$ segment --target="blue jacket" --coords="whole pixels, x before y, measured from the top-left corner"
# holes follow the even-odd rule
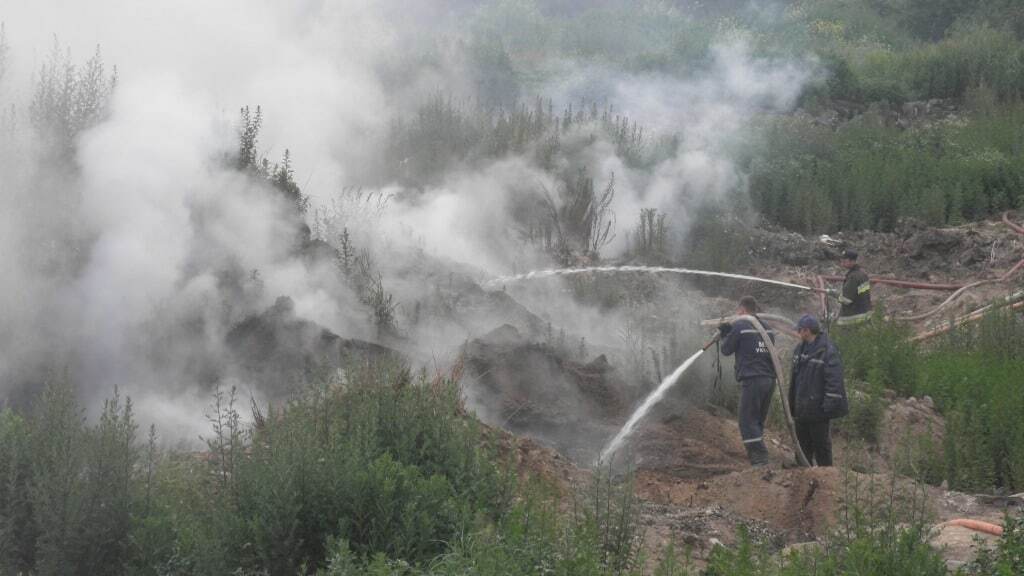
[[[819,335],[814,341],[807,343],[801,342],[794,350],[791,382],[789,392],[790,409],[795,420],[802,421],[821,421],[845,416],[848,411],[848,402],[844,384],[842,363],[838,349],[825,335]]]
[[[736,355],[734,367],[736,381],[741,381],[756,378],[777,378],[770,353],[760,334],[750,321],[744,320],[738,320],[732,324],[732,328],[723,341],[721,347],[721,352],[727,356]],[[773,331],[765,328],[774,345],[775,340]]]

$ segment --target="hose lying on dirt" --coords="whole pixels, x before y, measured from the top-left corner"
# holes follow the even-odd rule
[[[909,322],[927,319],[944,309],[969,290],[988,284],[1005,282],[1009,280],[1024,268],[1024,259],[1021,259],[1018,263],[1005,273],[997,278],[983,280],[965,284],[940,284],[919,282],[880,277],[871,277],[870,281],[874,284],[882,284],[911,289],[946,291],[953,291],[952,295],[935,308],[920,314],[908,316],[889,318],[892,320]],[[1010,220],[1008,211],[1003,213],[1002,222],[1019,235],[1024,235],[1024,226],[1019,225]],[[828,281],[841,281],[844,277],[832,275],[824,275],[822,279]]]
[[[964,286],[955,292],[948,298],[936,307],[931,310],[915,315],[899,317],[891,317],[892,320],[909,322],[923,320],[928,318],[938,313],[952,303],[969,290],[985,285],[1004,282],[1013,277],[1016,273],[1024,268],[1024,259],[1023,259],[1006,273],[998,278],[978,281]]]
[[[1022,259],[1008,271],[999,277],[994,279],[988,279],[974,282],[963,286],[957,290],[948,298],[935,308],[926,312],[916,315],[900,317],[893,317],[892,319],[898,321],[919,321],[930,317],[938,313],[965,293],[971,289],[984,285],[1004,282],[1009,280],[1024,268],[1024,259]],[[1010,221],[1007,211],[1003,216],[1003,222],[1007,225],[1015,232],[1024,236],[1024,228]]]
[[[777,377],[779,393],[783,410],[798,461],[801,466],[808,467],[811,465],[802,450],[796,432],[795,423],[789,408],[787,399],[784,391],[785,375],[777,350],[771,338],[758,318],[750,315],[742,315],[734,318],[734,320],[745,320],[751,323],[758,332],[769,350]]]
[[[984,533],[996,536],[1002,536],[1004,531],[1002,526],[984,521],[969,519],[954,519],[939,524],[934,528],[939,530],[948,526],[957,526]]]
[[[1015,310],[1024,309],[1024,301],[1018,301],[1024,298],[1024,292],[1019,292],[1012,296],[1013,300],[1006,302],[1002,302],[995,306],[989,305],[962,317],[940,328],[919,334],[910,339],[911,342],[917,342],[926,340],[949,332],[956,328],[972,322],[978,321],[984,318],[987,312],[995,308],[1000,308],[1008,305],[1009,310]]]

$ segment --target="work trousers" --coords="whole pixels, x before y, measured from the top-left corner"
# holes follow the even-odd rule
[[[830,434],[830,420],[802,421],[798,420],[795,424],[798,441],[805,456],[810,464],[823,467],[832,465],[832,446]]]
[[[740,432],[750,463],[756,466],[768,464],[768,453],[764,441],[764,427],[770,408],[775,382],[774,378],[752,378],[740,381],[741,391],[739,405],[739,424]]]

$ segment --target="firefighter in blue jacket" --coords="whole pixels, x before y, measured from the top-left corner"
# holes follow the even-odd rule
[[[848,402],[843,379],[843,369],[839,351],[826,335],[822,334],[819,321],[813,315],[804,315],[795,326],[801,341],[794,351],[789,392],[789,404],[795,423],[797,437],[803,452],[809,463],[819,466],[832,466],[832,447],[830,433],[830,420],[844,416],[848,413]]]
[[[727,356],[735,354],[735,377],[741,388],[739,407],[739,424],[740,432],[750,463],[755,466],[764,466],[768,464],[768,453],[763,438],[765,422],[767,418],[777,377],[769,350],[758,330],[748,320],[738,320],[732,324],[724,323],[718,327],[722,339],[721,352]],[[746,296],[739,301],[738,315],[756,316],[759,307],[754,297]],[[774,332],[766,330],[774,345]]]

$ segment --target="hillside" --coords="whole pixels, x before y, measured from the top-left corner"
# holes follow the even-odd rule
[[[368,0],[35,1],[0,4],[0,444],[0,574],[150,576],[535,575],[755,576],[901,574],[932,576],[1024,573],[1024,377],[1024,7],[1017,0]],[[779,362],[770,406],[715,338],[741,301],[774,331],[775,344],[743,327],[738,336]],[[824,371],[831,395],[788,381],[797,343],[821,341]],[[799,433],[834,442],[834,466],[800,466]],[[837,322],[841,298],[872,298],[872,315],[853,327]],[[849,249],[867,276],[852,296],[840,290]],[[846,398],[850,411],[824,427],[825,398]],[[753,468],[758,446],[765,444],[769,465]]]

